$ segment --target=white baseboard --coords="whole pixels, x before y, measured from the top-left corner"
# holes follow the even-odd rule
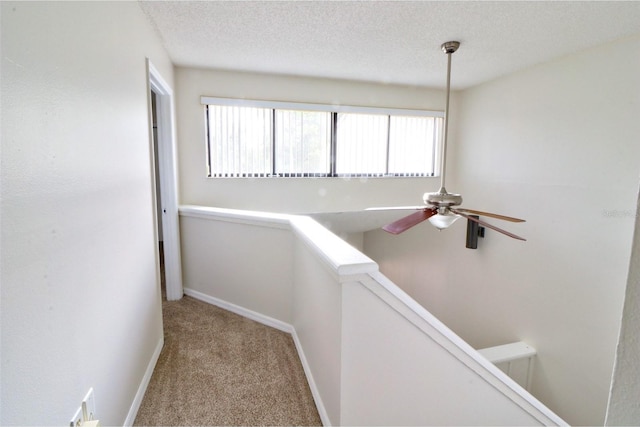
[[[126,418],[124,423],[124,427],[128,427],[132,426],[134,422],[143,399],[150,381],[164,344],[164,337],[161,335],[144,375]]]
[[[300,341],[294,328],[292,328],[291,334],[295,344],[302,365],[317,409],[322,422],[323,426],[332,426],[327,412],[325,408],[318,388],[315,381],[309,364],[308,363]]]
[[[315,382],[301,344],[294,327],[289,324],[222,300],[188,288],[184,288],[184,294],[219,307],[260,323],[291,334],[295,344],[302,365],[315,403],[322,422],[324,426],[330,426],[331,424],[327,413],[322,401],[319,390]]]
[[[184,294],[224,309],[262,324],[282,331],[288,333],[292,333],[293,329],[293,326],[285,322],[279,320],[256,312],[203,293],[189,288],[184,288]]]

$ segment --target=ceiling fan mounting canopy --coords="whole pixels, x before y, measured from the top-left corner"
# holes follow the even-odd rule
[[[460,44],[460,42],[456,41],[449,41],[442,44],[441,47],[444,53],[449,54],[449,53],[453,53],[459,48]]]

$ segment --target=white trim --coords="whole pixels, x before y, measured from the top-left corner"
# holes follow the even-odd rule
[[[173,107],[173,91],[147,57],[149,87],[156,95],[156,102],[158,130],[157,144],[160,182],[160,191],[162,207],[162,231],[163,231],[166,289],[168,300],[179,300],[183,294],[181,263],[178,206],[176,152],[174,130],[175,117]]]
[[[328,266],[335,279],[338,283],[350,282],[363,275],[375,272],[379,270],[378,264],[327,229],[320,224],[314,219],[308,216],[292,215],[290,221],[291,226],[294,232],[300,239],[304,243],[324,262],[323,265]]]
[[[314,219],[306,215],[281,214],[268,212],[250,211],[189,205],[180,205],[179,210],[179,216],[197,218],[207,220],[228,222],[291,230],[312,250],[313,250],[333,274],[335,279],[340,283],[351,281],[360,275],[378,271],[378,264],[322,226]]]
[[[406,109],[341,105],[290,102],[225,98],[206,96],[201,96],[201,105],[208,105],[240,106],[249,107],[281,109],[304,111],[339,112],[350,113],[377,114],[405,116],[436,117],[444,117],[444,111]]]
[[[134,422],[152,376],[154,370],[164,345],[164,337],[161,336],[157,344],[153,354],[131,405],[123,426],[127,427],[132,426]]]
[[[505,362],[509,362],[520,359],[530,358],[536,355],[536,349],[535,349],[524,342],[516,342],[477,350],[481,355],[494,364],[497,364]]]
[[[311,368],[307,360],[295,328],[292,327],[292,331],[291,334],[299,356],[311,392],[323,426],[332,426],[329,416],[322,400],[321,395],[314,378],[312,374]]]
[[[279,330],[288,333],[292,333],[294,329],[292,325],[274,318],[267,316],[245,308],[189,288],[184,288],[184,294],[199,300],[216,306],[262,324]]]
[[[298,354],[319,415],[324,426],[331,426],[329,417],[322,401],[321,395],[313,377],[312,372],[294,327],[287,323],[264,315],[203,293],[186,287],[183,294],[216,306],[257,322],[269,327],[291,334],[293,340]]]
[[[381,273],[375,272],[359,284],[376,296],[421,331],[428,337],[447,351],[507,398],[543,425],[550,425],[567,426],[568,424],[531,394],[477,351],[403,291]]]
[[[179,210],[180,216],[204,219],[209,220],[229,222],[244,224],[255,225],[266,227],[284,229],[290,229],[289,223],[291,215],[265,212],[237,210],[233,209],[218,208],[190,205],[180,205]]]

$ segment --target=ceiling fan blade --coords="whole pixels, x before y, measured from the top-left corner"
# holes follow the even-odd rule
[[[373,207],[367,208],[364,210],[369,211],[381,211],[402,210],[423,210],[425,209],[425,205],[421,205],[423,206],[403,206],[381,207]]]
[[[382,227],[382,229],[392,234],[397,235],[418,224],[432,216],[436,213],[435,209],[428,209],[423,208],[423,210],[413,213],[398,220]]]
[[[450,208],[450,212],[451,211],[467,219],[475,222],[483,226],[494,230],[513,238],[519,240],[526,241],[526,239],[499,228],[483,221],[468,215],[462,212],[458,209]]]
[[[497,214],[491,213],[475,210],[470,209],[458,208],[457,210],[460,212],[468,213],[477,215],[482,216],[490,217],[502,220],[514,222],[526,222],[526,220]]]

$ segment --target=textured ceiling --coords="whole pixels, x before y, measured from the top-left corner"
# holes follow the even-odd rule
[[[171,1],[143,1],[139,4],[160,35],[174,64],[183,66],[320,77],[438,87],[445,86],[446,56],[440,49],[441,42],[457,39],[463,44],[453,58],[452,86],[459,89],[469,87],[527,67],[611,41],[640,33],[640,1],[615,2],[575,1],[518,2],[503,1]]]

